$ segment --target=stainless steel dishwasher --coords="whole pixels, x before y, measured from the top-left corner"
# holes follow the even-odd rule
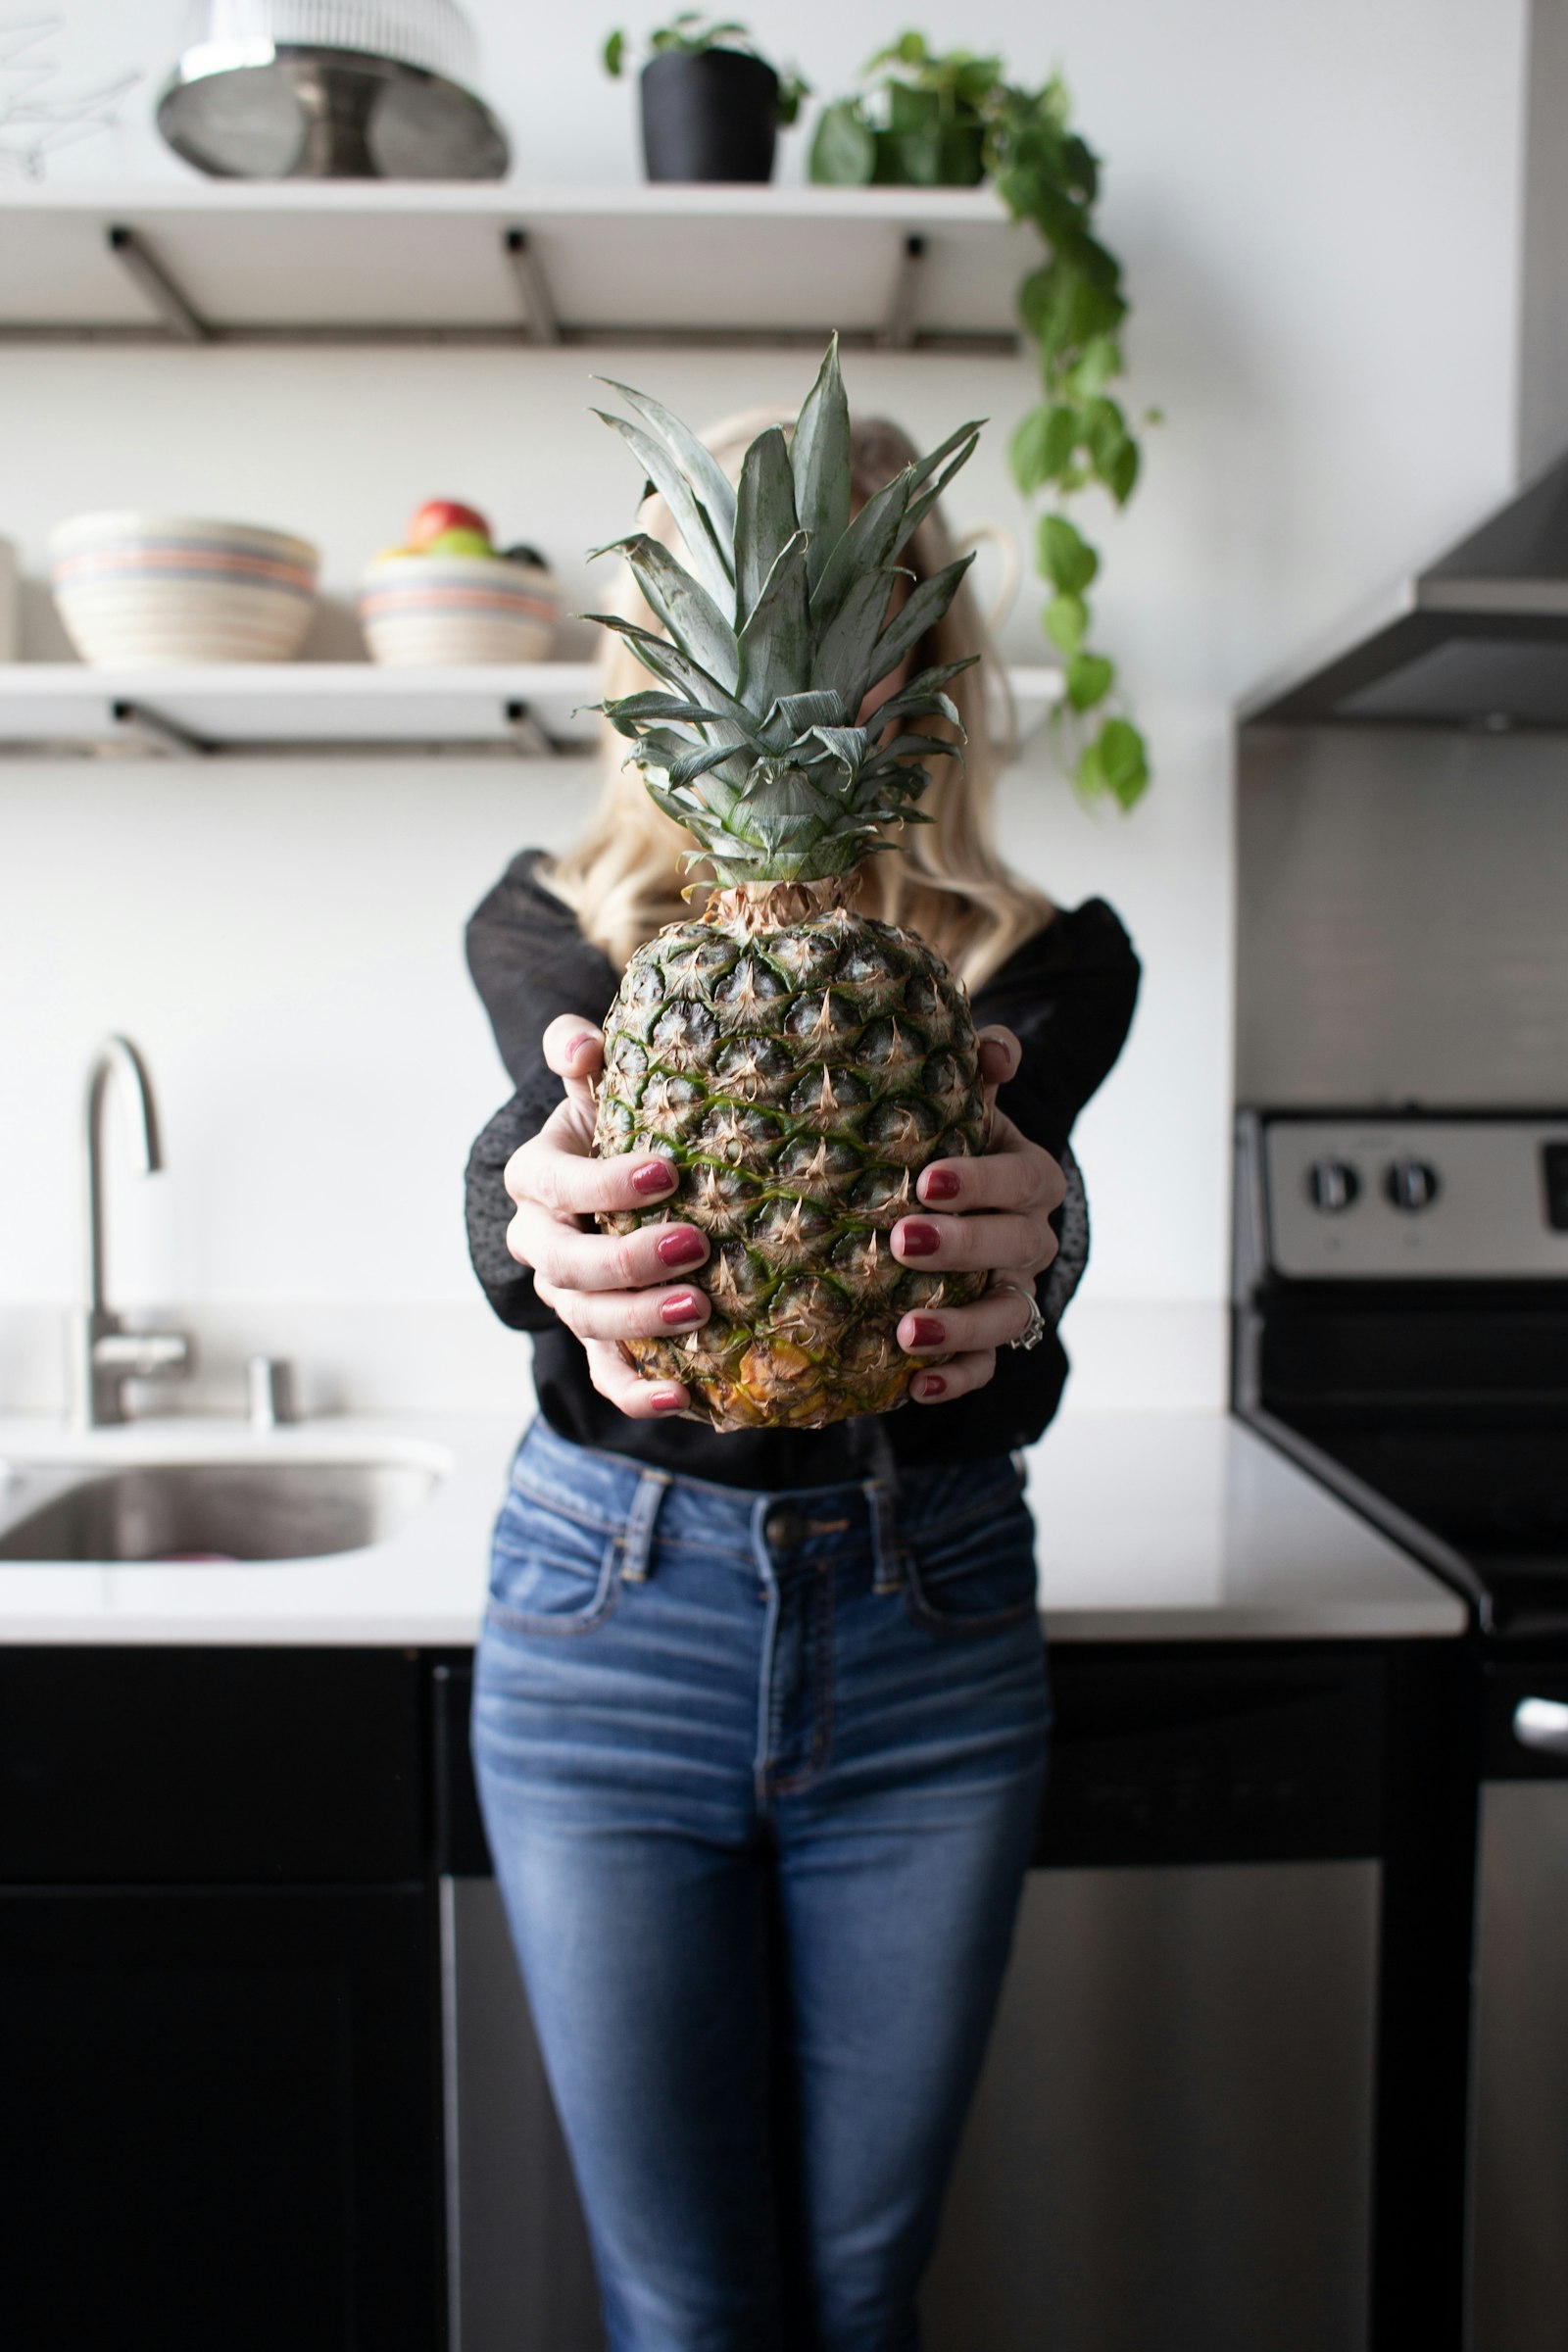
[[[1390,1997],[1384,1849],[1401,1801],[1390,1783],[1390,1748],[1422,1743],[1390,1737],[1400,1673],[1393,1645],[1225,1642],[1058,1645],[1053,1660],[1058,1717],[1052,1785],[1007,1987],[925,2299],[926,2352],[1357,2352],[1371,2341],[1375,2125],[1380,2086],[1379,2012]],[[452,2352],[598,2352],[602,2342],[588,2252],[466,1776],[466,1664],[437,1669],[442,1731]]]

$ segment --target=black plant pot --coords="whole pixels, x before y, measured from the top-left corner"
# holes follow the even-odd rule
[[[642,71],[640,86],[646,175],[652,181],[768,181],[772,174],[777,124],[778,81],[774,70],[759,57],[714,47],[701,52],[665,51],[652,58]]]

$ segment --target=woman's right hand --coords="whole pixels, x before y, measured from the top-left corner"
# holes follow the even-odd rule
[[[590,1225],[595,1213],[645,1209],[675,1191],[676,1176],[662,1158],[630,1153],[600,1159],[590,1155],[596,1113],[592,1083],[603,1067],[603,1036],[589,1019],[564,1015],[551,1023],[542,1038],[545,1062],[565,1083],[565,1097],[535,1137],[514,1153],[505,1170],[506,1189],[517,1206],[507,1235],[510,1253],[534,1273],[536,1295],[582,1341],[594,1389],[630,1418],[660,1417],[684,1410],[689,1392],[676,1382],[642,1379],[623,1356],[618,1342],[639,1337],[671,1338],[706,1323],[710,1310],[708,1296],[690,1277],[710,1253],[706,1236],[690,1224],[651,1223],[623,1236],[602,1235]]]

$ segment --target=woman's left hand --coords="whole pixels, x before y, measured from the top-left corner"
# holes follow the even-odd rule
[[[912,1377],[908,1394],[916,1403],[942,1403],[985,1386],[995,1375],[998,1348],[1020,1338],[1029,1326],[1035,1282],[1055,1256],[1058,1245],[1048,1220],[1066,1195],[1065,1178],[1057,1162],[996,1108],[996,1091],[1016,1073],[1023,1052],[1014,1034],[1001,1026],[981,1030],[981,1062],[990,1120],[990,1143],[985,1156],[940,1159],[924,1168],[914,1190],[922,1204],[941,1203],[947,1213],[903,1217],[892,1230],[891,1247],[899,1261],[921,1273],[989,1270],[994,1286],[975,1305],[911,1311],[903,1317],[896,1333],[901,1349],[913,1356],[946,1355],[949,1361]]]

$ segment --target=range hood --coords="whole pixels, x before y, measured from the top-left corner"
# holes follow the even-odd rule
[[[1250,696],[1240,712],[1244,723],[1311,724],[1334,722],[1422,724],[1497,731],[1519,728],[1568,728],[1568,456],[1564,456],[1475,531],[1288,674]]]

